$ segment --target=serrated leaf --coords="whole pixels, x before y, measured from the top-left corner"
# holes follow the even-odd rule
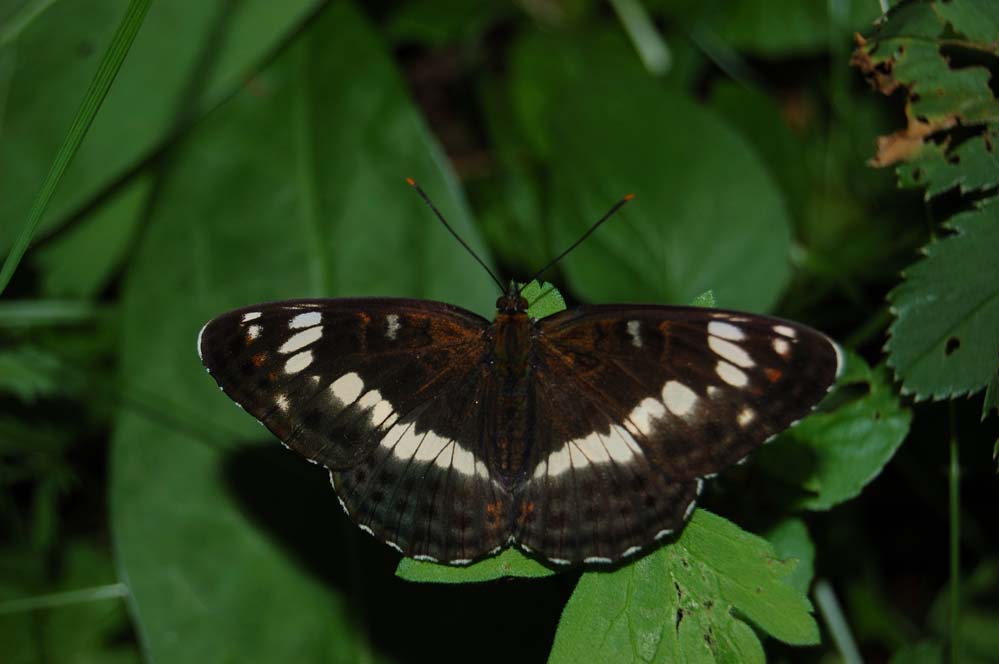
[[[713,290],[708,290],[701,294],[691,300],[691,306],[700,307],[712,308],[716,306],[716,302]]]
[[[330,3],[299,38],[245,89],[201,122],[172,155],[141,242],[131,260],[123,289],[120,367],[124,376],[152,385],[170,410],[167,418],[124,409],[115,424],[111,458],[111,517],[119,564],[130,585],[134,618],[151,660],[174,662],[259,661],[379,661],[366,642],[356,608],[338,589],[360,583],[350,570],[350,547],[356,528],[336,533],[337,518],[348,529],[324,471],[295,458],[219,392],[198,361],[195,345],[198,329],[212,316],[242,304],[294,297],[380,294],[432,298],[483,311],[492,309],[496,286],[440,225],[404,180],[408,174],[420,181],[461,236],[482,256],[486,256],[441,153],[421,120],[379,39],[349,2]],[[298,503],[304,482],[273,462],[282,456],[324,489]],[[241,456],[244,441],[265,439],[276,457]],[[294,616],[294,630],[284,621],[274,616]],[[328,581],[342,575],[343,585]]]
[[[396,576],[411,582],[452,584],[457,583],[480,583],[509,577],[528,578],[540,578],[553,575],[555,571],[528,557],[515,548],[508,548],[498,554],[466,567],[451,566],[415,560],[411,558],[402,558],[396,570]]]
[[[917,399],[942,399],[978,392],[999,374],[999,264],[994,251],[999,245],[999,201],[993,198],[977,209],[955,216],[943,225],[954,233],[931,243],[924,250],[926,257],[905,270],[902,283],[888,295],[896,315],[887,345],[888,363],[902,382],[903,392],[915,395]]]
[[[566,304],[560,292],[551,284],[547,282],[540,283],[535,280],[524,287],[521,294],[529,303],[528,315],[532,318],[539,319],[566,309]]]
[[[985,9],[985,0],[957,3],[922,0],[900,4],[894,8],[868,41],[860,39],[852,61],[882,93],[890,94],[902,86],[907,92],[907,128],[879,139],[877,154],[871,164],[886,166],[909,161],[917,163],[900,170],[900,184],[911,186],[929,184],[928,197],[957,184],[967,191],[995,179],[988,169],[994,159],[973,144],[966,147],[953,145],[945,132],[955,127],[990,126],[986,131],[994,131],[999,121],[999,106],[989,84],[991,75],[987,67],[979,65],[955,66],[943,49],[945,34],[947,46],[981,52],[983,58],[993,55],[999,33],[994,24],[994,9]],[[926,141],[933,135],[939,145]],[[946,34],[951,29],[958,35]]]
[[[0,393],[11,393],[23,401],[34,401],[41,397],[48,396],[58,391],[60,386],[58,378],[59,362],[52,356],[28,347],[22,347],[0,351]]]
[[[907,436],[912,414],[902,406],[883,372],[869,367],[859,356],[848,352],[845,356],[846,365],[834,391],[820,410],[808,416],[758,453],[756,459],[769,473],[790,485],[804,490],[805,495],[787,499],[799,508],[824,510],[854,497],[879,474]]]
[[[744,620],[788,644],[817,644],[819,636],[807,597],[792,586],[789,578],[796,564],[778,559],[769,543],[704,510],[697,510],[676,541],[616,571],[584,573],[562,615],[549,663],[596,661],[612,664],[619,662],[764,662],[762,647],[752,628]]]

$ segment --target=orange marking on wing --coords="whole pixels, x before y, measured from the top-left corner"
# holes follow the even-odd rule
[[[522,524],[529,520],[532,512],[534,511],[535,505],[532,501],[527,501],[522,503],[519,516],[518,517],[518,523]]]
[[[252,356],[251,360],[254,365],[259,368],[266,362],[267,358],[267,353],[261,352]]]
[[[771,383],[775,383],[781,379],[783,374],[781,370],[773,368],[765,368],[765,374],[767,378]]]
[[[495,501],[486,504],[486,511],[487,515],[486,520],[487,527],[495,529],[500,527],[502,515],[502,501]]]
[[[270,382],[275,382],[277,379],[277,373],[273,371],[269,372],[267,377]]]

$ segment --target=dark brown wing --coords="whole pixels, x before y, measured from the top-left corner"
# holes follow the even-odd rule
[[[509,500],[491,478],[485,464],[486,420],[481,405],[490,386],[483,374],[483,333],[489,323],[470,312],[442,303],[400,299],[290,300],[254,306],[225,313],[204,326],[198,344],[203,362],[225,393],[268,427],[284,444],[327,468],[342,505],[360,527],[407,555],[446,561],[474,559],[507,541]]]
[[[537,436],[517,503],[516,540],[552,559],[570,561],[613,561],[638,550],[680,526],[689,514],[702,480],[733,464],[809,412],[833,385],[841,363],[838,347],[824,335],[805,326],[776,318],[712,309],[650,306],[591,306],[562,312],[539,321],[534,389],[539,417],[533,428]]]

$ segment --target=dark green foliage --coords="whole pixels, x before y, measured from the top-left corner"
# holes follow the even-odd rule
[[[819,662],[836,658],[828,615],[811,609],[812,577],[827,580],[866,659],[942,663],[957,642],[967,663],[988,662],[996,650],[995,418],[978,420],[999,408],[999,158],[999,46],[999,6],[991,0],[904,0],[878,21],[878,2],[684,0],[475,3],[404,0],[383,3],[155,1],[0,305],[0,660],[13,662],[416,661],[592,661]],[[847,346],[846,373],[820,408],[741,466],[709,482],[687,529],[630,565],[565,572],[511,550],[463,569],[399,559],[344,518],[323,470],[300,462],[213,387],[193,348],[200,325],[225,309],[261,301],[308,296],[387,295],[442,299],[491,317],[497,289],[404,182],[417,179],[460,234],[502,278],[528,279],[628,192],[636,199],[525,292],[536,318],[582,302],[639,301],[771,311],[819,327]],[[128,2],[15,2],[0,3],[0,246],[5,253],[19,235]],[[946,561],[946,441],[954,435],[962,446],[963,584],[954,621]],[[654,40],[669,54],[666,74],[649,73],[638,53]],[[653,35],[636,34],[622,14],[647,11]],[[852,60],[883,95],[871,93],[848,64],[854,31],[863,35]],[[902,193],[888,175],[864,166],[880,136],[873,163],[895,167]],[[979,394],[982,405],[911,403]]]

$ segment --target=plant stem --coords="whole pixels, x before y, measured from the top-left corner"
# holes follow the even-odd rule
[[[952,401],[950,405],[950,433],[949,500],[950,522],[950,590],[949,594],[950,606],[950,660],[952,664],[959,662],[959,648],[958,629],[960,605],[960,499],[960,472],[955,407]]]
[[[833,590],[828,581],[821,579],[816,582],[814,590],[815,601],[844,664],[862,664],[863,660],[841,608]]]

